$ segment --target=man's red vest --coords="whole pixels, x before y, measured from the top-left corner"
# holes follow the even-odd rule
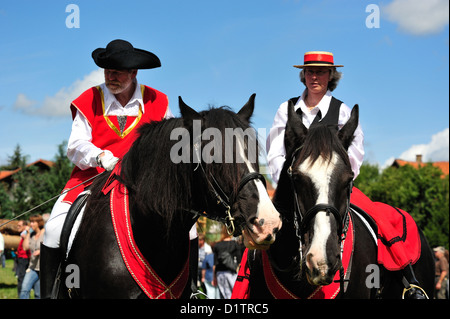
[[[100,149],[111,151],[115,157],[122,158],[137,137],[137,128],[143,124],[153,121],[159,121],[163,119],[168,109],[168,99],[165,94],[147,86],[141,85],[141,89],[144,105],[144,113],[141,106],[139,109],[139,114],[136,118],[128,116],[125,126],[121,131],[117,116],[105,116],[104,96],[100,86],[90,88],[73,101],[71,105],[72,117],[74,119],[77,111],[81,113],[87,120],[91,127],[92,131],[92,143]],[[82,170],[76,166],[72,172],[69,180],[63,190],[69,189],[85,181],[103,171],[104,169],[97,167]],[[68,192],[62,201],[72,204],[78,195],[92,182],[89,182]]]

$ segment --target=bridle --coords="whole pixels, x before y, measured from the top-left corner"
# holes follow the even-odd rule
[[[302,145],[293,152],[291,163],[287,170],[291,183],[294,194],[294,220],[295,234],[299,241],[299,250],[300,262],[303,257],[303,244],[305,235],[308,227],[311,221],[316,215],[319,212],[326,212],[329,216],[329,214],[333,215],[337,223],[337,234],[341,250],[341,258],[342,260],[343,246],[343,242],[345,239],[347,233],[349,222],[349,214],[348,214],[350,202],[350,197],[353,184],[353,180],[350,181],[345,213],[342,218],[338,209],[332,205],[319,203],[309,209],[304,214],[302,211],[299,204],[298,195],[295,186],[293,175],[293,166],[296,159],[296,155],[303,147]],[[341,273],[341,282],[343,277]]]
[[[210,219],[218,221],[224,224],[227,230],[227,233],[231,236],[240,236],[243,227],[242,224],[245,224],[245,221],[241,222],[237,230],[235,226],[235,217],[231,213],[231,209],[237,200],[239,194],[245,185],[251,181],[256,179],[261,181],[266,189],[266,181],[263,175],[258,172],[251,172],[245,175],[240,181],[236,191],[234,191],[228,196],[223,190],[216,179],[212,174],[207,174],[202,164],[200,153],[200,142],[194,143],[194,154],[197,165],[194,170],[195,172],[200,166],[200,171],[202,172],[203,176],[207,182],[216,202],[217,206],[220,206],[223,211],[223,214],[215,215],[208,213],[208,211],[217,211],[217,208],[211,208],[206,211],[207,212],[190,210],[190,212],[195,214],[197,216],[204,216]],[[220,215],[225,215],[225,217],[220,217]]]

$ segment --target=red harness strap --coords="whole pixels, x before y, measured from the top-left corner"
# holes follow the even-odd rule
[[[267,253],[263,251],[263,266],[267,287],[268,285],[269,290],[275,299],[301,299],[291,292],[285,287],[281,283],[274,272],[269,260]],[[326,286],[320,286],[306,299],[333,299],[340,293],[340,276],[339,271],[336,274],[332,283]],[[342,263],[344,267],[344,277],[347,277],[347,274],[353,250],[353,240],[354,236],[353,229],[353,223],[350,216],[349,222],[349,226],[346,237],[343,242],[344,248],[342,258]]]
[[[249,283],[250,269],[248,263],[248,249],[245,249],[243,254],[241,263],[239,269],[237,278],[235,284],[233,288],[231,299],[249,299],[250,293],[250,287]]]
[[[189,275],[189,258],[186,262],[182,270],[172,283],[168,285],[159,277],[144,257],[135,243],[130,220],[128,196],[127,188],[116,180],[107,186],[109,187],[103,192],[111,190],[110,199],[110,206],[111,214],[117,241],[124,261],[128,270],[136,282],[148,297],[152,299],[179,299],[187,283]],[[116,169],[120,166],[116,164]]]

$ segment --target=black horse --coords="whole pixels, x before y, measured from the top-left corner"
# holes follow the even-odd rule
[[[350,120],[338,131],[324,125],[311,126],[308,130],[294,111],[293,103],[289,104],[285,139],[286,159],[274,197],[274,203],[283,218],[283,228],[277,236],[277,240],[266,252],[258,251],[248,251],[248,262],[250,269],[250,298],[396,298],[401,298],[404,288],[402,281],[403,271],[392,272],[377,264],[376,228],[350,202],[353,177],[347,151],[358,123],[358,105],[353,108]],[[420,229],[421,256],[413,268],[418,280],[429,296],[433,296],[434,274],[434,262],[431,250]],[[320,285],[329,291],[319,293]],[[348,244],[349,249],[340,250]]]
[[[237,115],[226,107],[216,108],[198,113],[179,99],[179,104],[182,117],[145,124],[139,130],[139,136],[112,174],[106,173],[97,178],[90,189],[91,194],[87,200],[79,228],[68,256],[59,291],[60,297],[89,298],[189,298],[192,289],[187,281],[181,285],[181,293],[177,293],[169,284],[181,281],[180,277],[189,261],[189,232],[199,216],[203,215],[224,222],[230,234],[238,235],[245,229],[245,242],[250,245],[266,247],[274,242],[276,234],[281,226],[280,216],[266,194],[264,177],[258,173],[257,140],[254,132],[249,123],[254,107],[254,94]],[[121,255],[124,243],[119,248],[111,216],[113,191],[104,190],[114,183],[121,183],[128,192],[130,217],[129,221],[137,247],[150,266],[152,273],[145,276],[154,276],[167,289],[166,296],[146,294],[137,282],[135,273],[131,274]],[[75,271],[67,271],[69,265],[75,265],[79,271],[79,278],[73,278]]]

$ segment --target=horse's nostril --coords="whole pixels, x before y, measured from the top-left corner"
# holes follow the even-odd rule
[[[263,218],[259,219],[256,217],[252,217],[254,218],[249,219],[249,223],[256,226],[261,227],[264,225],[265,221]]]
[[[258,225],[257,217],[254,217],[250,218],[248,222],[250,223],[248,224],[254,225]]]

